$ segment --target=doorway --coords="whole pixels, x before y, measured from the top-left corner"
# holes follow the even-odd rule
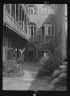
[[[28,51],[28,53],[29,61],[33,61],[33,51]]]
[[[28,44],[25,49],[24,57],[24,61],[36,61],[36,47],[34,45],[30,44]]]

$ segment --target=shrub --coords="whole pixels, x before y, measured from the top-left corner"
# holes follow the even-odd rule
[[[52,90],[57,91],[57,90],[60,91],[66,91],[67,89],[67,76],[65,75],[64,77],[63,75],[57,83],[54,83],[53,88]]]
[[[10,76],[18,75],[22,74],[21,71],[20,63],[19,65],[16,60],[14,58],[3,62],[3,76]],[[11,75],[11,74],[12,74],[13,75]]]
[[[53,77],[55,78],[51,78],[54,76],[52,75],[50,79],[51,83],[53,86],[54,87],[50,90],[57,91],[66,91],[67,89],[67,67],[60,68],[59,66],[60,70],[60,74],[58,73],[59,74],[55,74],[57,75]],[[58,77],[58,81],[56,82],[55,83],[55,79],[57,79]],[[61,65],[64,66],[68,66],[66,65]],[[64,61],[63,64],[65,64]],[[54,84],[53,82],[54,80]]]
[[[41,65],[45,65],[44,64],[46,60],[47,59],[43,57],[42,56],[37,64],[41,66]]]
[[[48,59],[43,62],[44,64],[43,63],[38,73],[37,77],[38,77],[45,75],[49,75],[47,76],[53,75],[51,74],[55,71],[54,70],[58,69],[61,63],[61,59],[58,51],[57,53],[55,52],[52,54],[50,54],[49,59]]]

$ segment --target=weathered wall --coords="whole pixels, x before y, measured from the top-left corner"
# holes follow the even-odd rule
[[[66,54],[66,38],[65,25],[65,4],[56,4],[55,15],[55,43],[58,49],[59,48],[60,49],[62,56],[62,60],[64,56],[65,58]]]

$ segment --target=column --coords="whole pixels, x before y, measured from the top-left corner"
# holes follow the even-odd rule
[[[8,48],[8,43],[7,45],[8,41],[6,37],[2,37],[4,38],[3,41],[3,49],[2,56],[3,54],[2,60],[5,61],[7,60]]]
[[[18,22],[20,18],[20,4],[18,4]]]
[[[24,12],[24,31],[25,29],[25,10]]]
[[[16,20],[16,3],[15,5],[15,22]]]
[[[3,57],[3,61],[6,61],[7,59],[7,55],[8,47],[6,46],[5,48],[3,45],[3,55],[2,53]]]

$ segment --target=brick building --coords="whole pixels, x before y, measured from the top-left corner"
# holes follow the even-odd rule
[[[44,54],[42,53],[46,53],[54,50],[55,40],[55,32],[54,28],[55,30],[54,21],[54,15],[55,5],[53,4],[28,4],[29,22],[30,21],[28,24],[28,33],[30,37],[29,40],[29,42],[26,46],[24,56],[25,54],[24,58],[25,56],[25,61],[28,61],[26,60],[30,61],[39,60],[39,58]]]

